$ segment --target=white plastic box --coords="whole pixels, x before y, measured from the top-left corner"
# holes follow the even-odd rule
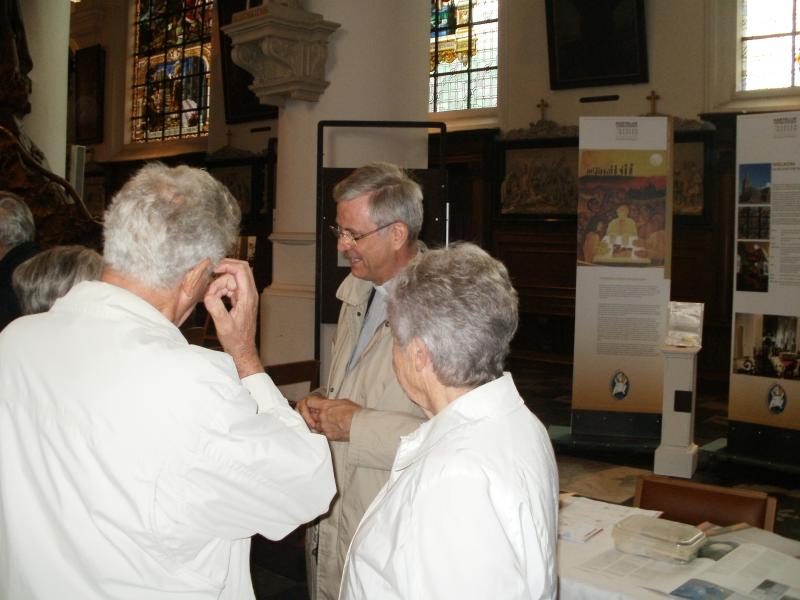
[[[641,515],[631,515],[616,524],[611,532],[617,550],[628,553],[641,555],[656,559],[684,563],[693,560],[706,540],[705,534],[694,526],[649,516]]]

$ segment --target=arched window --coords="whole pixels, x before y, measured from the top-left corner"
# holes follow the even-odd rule
[[[211,41],[213,0],[137,0],[134,27],[134,41],[131,127],[131,139],[135,142],[143,142],[194,137],[208,134]]]
[[[437,112],[495,107],[497,102],[498,38],[498,0],[431,0],[430,43],[429,112]]]
[[[761,0],[742,0],[741,7],[739,48],[741,69],[741,90],[775,89],[796,87],[800,85],[800,14],[798,14],[798,0],[775,0],[768,2]]]

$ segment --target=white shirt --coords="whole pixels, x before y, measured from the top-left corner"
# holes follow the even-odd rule
[[[370,506],[360,524],[349,551],[340,594],[341,599],[463,600],[556,598],[557,583],[556,570],[558,475],[552,448],[544,427],[522,402],[509,373],[466,394],[402,440],[388,482]]]
[[[275,540],[326,510],[335,490],[327,441],[309,430],[265,374],[240,380],[230,355],[188,345],[177,328],[150,304],[122,288],[99,282],[87,282],[77,285],[47,313],[17,319],[0,336],[0,598],[18,600],[34,598],[166,600],[171,599],[253,598],[249,569],[249,537],[257,531]]]
[[[350,373],[367,346],[374,336],[377,328],[383,325],[387,317],[386,297],[391,289],[391,282],[394,280],[389,280],[382,285],[374,286],[373,298],[369,305],[359,336],[358,342],[351,356],[347,366],[347,373]]]

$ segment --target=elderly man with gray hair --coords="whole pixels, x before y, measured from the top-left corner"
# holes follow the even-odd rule
[[[202,170],[151,164],[140,170],[114,198],[105,216],[105,266],[100,281],[79,282],[47,312],[19,318],[0,335],[0,598],[162,599],[183,598],[254,598],[249,571],[249,537],[257,532],[276,540],[326,510],[335,489],[326,438],[310,431],[263,371],[254,342],[258,295],[247,263],[222,258],[238,236],[240,209],[225,187]],[[213,320],[225,353],[189,345],[177,329],[202,299]]]
[[[337,248],[350,264],[350,272],[337,291],[337,298],[342,302],[332,351],[331,366],[326,387],[298,402],[298,409],[310,427],[323,433],[330,441],[339,492],[330,510],[309,532],[306,540],[311,599],[331,600],[337,597],[346,552],[356,527],[366,508],[386,481],[401,437],[417,428],[424,416],[399,385],[391,365],[391,336],[386,323],[386,298],[394,283],[395,276],[421,250],[418,238],[423,222],[422,189],[406,172],[390,162],[373,162],[356,169],[335,186],[333,195],[336,206],[336,225],[330,228],[337,239]]]
[[[509,373],[503,373],[504,361],[518,322],[518,299],[505,267],[473,244],[460,244],[426,253],[410,264],[399,276],[388,300],[388,317],[394,341],[393,362],[398,379],[409,396],[431,419],[401,441],[388,482],[365,513],[348,553],[340,597],[345,600],[428,598],[462,600],[496,598],[508,600],[555,599],[557,590],[555,559],[557,539],[558,478],[552,447],[543,425],[526,407]]]
[[[12,288],[12,275],[16,268],[23,262],[37,253],[40,249],[34,240],[35,232],[35,226],[33,216],[27,204],[20,198],[14,194],[4,191],[0,191],[0,332],[13,320],[19,316],[21,312],[18,300]]]

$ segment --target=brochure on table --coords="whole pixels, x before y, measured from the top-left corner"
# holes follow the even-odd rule
[[[737,124],[737,156],[735,230],[731,380],[730,385],[729,416],[731,420],[790,429],[800,429],[800,237],[800,111],[739,116]]]
[[[800,560],[760,545],[717,540],[711,538],[701,551],[701,556],[686,564],[672,563],[620,552],[615,550],[608,550],[592,558],[578,568],[630,585],[680,598],[697,599],[772,599],[797,600],[800,596]]]
[[[661,413],[663,359],[660,348],[665,338],[666,311],[669,298],[669,271],[671,255],[672,130],[670,118],[662,117],[603,117],[580,119],[580,138],[575,341],[572,406],[574,410],[650,413]]]

